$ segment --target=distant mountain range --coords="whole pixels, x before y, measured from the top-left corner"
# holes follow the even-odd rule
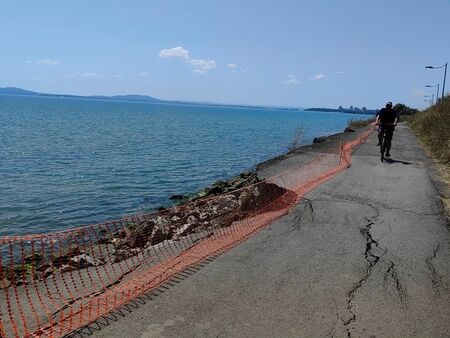
[[[128,95],[102,96],[103,95],[88,96],[61,94],[53,94],[36,92],[14,87],[5,87],[0,89],[0,95],[11,95],[32,96],[47,97],[68,98],[91,99],[98,100],[121,101],[156,103],[177,104],[198,105],[221,106],[238,107],[262,109],[273,109],[295,111],[310,111],[333,112],[360,114],[372,114],[376,111],[371,110],[363,111],[358,111],[360,112],[344,109],[344,110],[324,108],[308,108],[308,109],[288,107],[272,107],[266,106],[244,105],[223,104],[202,102],[175,101],[163,100],[153,97],[145,95],[138,95],[134,94]]]
[[[162,100],[149,96],[143,95],[127,95],[105,96],[99,96],[101,95],[93,96],[67,95],[68,94],[54,94],[42,93],[26,90],[20,88],[12,87],[6,87],[4,88],[0,88],[0,94],[17,95],[33,96],[50,97],[77,98],[90,99],[115,100],[125,101],[148,102],[169,102]]]

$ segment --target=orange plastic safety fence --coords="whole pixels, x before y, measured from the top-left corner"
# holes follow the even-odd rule
[[[371,130],[359,134],[357,138],[321,155],[304,165],[253,185],[228,193],[195,201],[179,206],[147,214],[138,215],[111,222],[93,225],[50,234],[7,237],[0,238],[0,337],[17,337],[28,336],[61,337],[93,321],[144,293],[155,288],[185,269],[195,265],[207,258],[230,249],[289,211],[305,194],[350,165],[352,147],[366,140]]]

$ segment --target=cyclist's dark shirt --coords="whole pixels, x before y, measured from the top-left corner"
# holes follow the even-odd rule
[[[379,122],[382,124],[390,124],[394,123],[396,118],[398,118],[398,114],[392,109],[383,108],[378,112],[379,118]]]

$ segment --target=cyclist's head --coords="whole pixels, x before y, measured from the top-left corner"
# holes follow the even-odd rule
[[[392,101],[391,103],[390,101],[386,103],[386,108],[392,108],[392,104],[393,106]]]

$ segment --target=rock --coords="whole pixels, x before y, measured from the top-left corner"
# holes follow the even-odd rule
[[[171,223],[168,220],[164,221],[165,217],[157,216],[156,218],[146,217],[138,222],[137,226],[130,227],[128,226],[123,228],[123,231],[126,235],[118,241],[117,248],[143,248],[148,241],[153,229],[157,223]]]
[[[75,247],[63,253],[61,253],[52,260],[52,264],[56,267],[60,267],[61,265],[68,264],[70,258],[81,254],[84,253],[77,247]]]
[[[165,236],[166,237],[162,230],[161,231],[160,227],[155,227],[152,232],[150,238],[149,243],[150,241],[150,245],[154,245],[159,243],[165,240]]]
[[[313,140],[313,144],[316,144],[324,142],[327,140],[327,137],[321,136],[319,137],[315,137]]]
[[[157,216],[155,221],[156,225],[160,227],[163,231],[169,227],[170,223],[169,219],[167,217],[163,216]]]
[[[40,264],[37,268],[36,266],[36,271],[43,272],[50,267],[51,267],[51,264],[47,263],[44,263]]]
[[[184,195],[180,195],[174,194],[176,195],[172,195],[172,196],[168,198],[171,200],[182,200],[186,198]]]
[[[239,177],[242,178],[246,179],[247,178],[252,177],[254,174],[254,172],[250,171],[242,173],[241,173]]]
[[[188,215],[187,221],[189,225],[195,225],[193,224],[197,223],[197,218],[195,216],[191,215],[189,217]]]
[[[43,279],[44,275],[44,273],[39,271],[34,271],[33,276],[32,274],[32,279],[35,280],[39,280]]]
[[[206,188],[198,192],[194,198],[195,200],[195,198],[199,198],[207,196],[210,192],[211,189],[210,188]]]
[[[284,208],[285,206],[282,202],[278,203],[273,203],[282,196],[286,194],[293,195],[296,194],[277,185],[272,183],[263,182],[254,187],[251,191],[251,194],[247,193],[241,195],[239,203],[241,206],[240,211],[245,214],[260,210],[269,204],[272,204],[271,207],[272,210],[277,210],[277,208]]]
[[[77,268],[84,268],[94,266],[98,266],[103,264],[103,262],[97,259],[92,258],[92,257],[87,254],[82,254],[77,256],[71,257],[67,265],[75,266]]]
[[[11,282],[8,279],[4,278],[1,280],[0,281],[0,289],[6,289],[10,287],[11,286]]]
[[[208,196],[212,196],[222,194],[225,190],[226,187],[224,186],[222,187],[214,187],[210,189],[209,188],[208,195]]]
[[[77,269],[73,266],[65,264],[66,265],[62,265],[59,269],[59,271],[64,272],[66,272],[75,270]]]
[[[192,229],[192,224],[184,224],[182,227],[177,229],[173,237],[175,240],[181,237],[182,236],[186,235],[186,234],[191,231],[187,231]]]
[[[113,239],[105,237],[104,238],[100,238],[97,242],[97,244],[111,244],[113,241]]]
[[[175,215],[176,216],[171,217],[171,221],[174,222],[178,222],[181,218],[180,217]]]
[[[140,228],[142,229],[138,229],[127,236],[119,245],[119,247],[126,247],[130,248],[143,247],[148,240],[149,235],[144,228]]]
[[[46,278],[52,275],[53,275],[53,274],[55,270],[56,269],[52,266],[48,267],[44,272],[44,273],[43,277]]]
[[[347,127],[346,127],[344,131],[345,133],[354,132],[355,132],[355,130],[351,128]]]
[[[234,209],[237,209],[239,206],[238,202],[235,196],[231,194],[227,195],[222,196],[216,200],[217,206],[216,212],[220,214],[230,211]]]
[[[31,275],[25,275],[27,276],[22,276],[22,278],[15,281],[15,285],[18,286],[22,285],[29,284],[33,281],[33,279]]]
[[[36,264],[40,263],[43,259],[42,255],[41,255],[37,253],[31,254],[33,253],[26,255],[24,258],[24,263],[27,264]]]
[[[113,260],[114,263],[117,263],[124,260],[134,256],[138,254],[138,253],[142,251],[139,249],[133,249],[126,248],[122,249],[119,249],[112,253],[114,257]]]
[[[215,187],[224,189],[223,188],[229,185],[228,184],[226,181],[220,180],[218,181],[217,181],[211,186]]]

